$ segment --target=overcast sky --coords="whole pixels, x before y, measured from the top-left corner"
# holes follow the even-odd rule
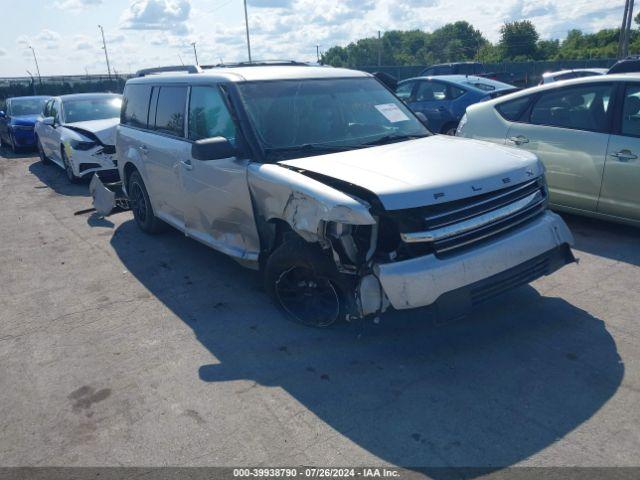
[[[24,0],[18,1],[0,0],[0,76],[24,76],[28,70],[35,74],[35,67],[29,44],[36,48],[41,74],[104,73],[106,69],[98,24],[104,25],[112,65],[118,72],[129,72],[144,67],[194,62],[191,42],[196,42],[200,64],[246,60],[243,0]],[[469,21],[493,42],[497,39],[500,26],[504,21],[531,19],[543,38],[563,38],[569,29],[578,28],[588,32],[617,27],[621,20],[625,0],[281,0],[248,0],[253,59],[282,59],[315,60],[317,43],[322,50],[391,29],[419,29],[430,31],[446,23],[461,20]]]

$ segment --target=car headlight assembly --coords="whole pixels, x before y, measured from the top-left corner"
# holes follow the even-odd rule
[[[97,143],[90,141],[69,140],[71,141],[69,143],[72,149],[82,151],[90,150],[90,149],[95,147]]]

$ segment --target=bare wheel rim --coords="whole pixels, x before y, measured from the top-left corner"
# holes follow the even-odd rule
[[[275,291],[278,300],[283,309],[297,321],[306,325],[320,327],[325,327],[331,325],[337,320],[340,309],[340,302],[338,293],[329,279],[319,275],[312,269],[305,267],[294,266],[282,272],[276,282]]]
[[[141,186],[137,182],[133,182],[130,189],[130,202],[131,208],[138,219],[143,223],[147,220],[147,211],[146,200],[143,193]]]

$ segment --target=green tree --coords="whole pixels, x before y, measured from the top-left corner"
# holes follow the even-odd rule
[[[539,36],[532,22],[528,20],[508,22],[502,26],[500,31],[501,37],[499,42],[499,46],[502,51],[502,57],[507,60],[530,60],[536,58],[537,46]]]

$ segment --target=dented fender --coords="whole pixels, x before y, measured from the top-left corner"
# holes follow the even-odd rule
[[[320,240],[322,236],[321,228],[325,222],[335,222],[353,225],[372,225],[377,223],[369,211],[369,206],[364,202],[327,185],[293,170],[276,164],[251,164],[248,169],[248,181],[257,214],[266,221],[280,219],[285,221],[304,239],[311,242]]]

